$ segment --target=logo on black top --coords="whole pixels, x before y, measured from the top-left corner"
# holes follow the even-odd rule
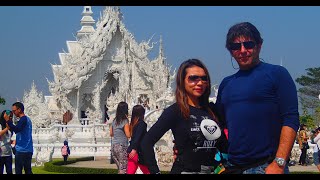
[[[217,126],[213,125],[212,126],[206,125],[203,127],[211,134],[212,134],[217,130]]]
[[[207,140],[211,140],[210,141],[218,139],[221,135],[221,131],[219,127],[216,122],[210,119],[205,119],[203,120],[202,120],[200,125],[201,131]]]

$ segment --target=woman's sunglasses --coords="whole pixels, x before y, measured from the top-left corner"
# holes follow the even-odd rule
[[[256,45],[256,43],[252,41],[245,41],[247,42],[234,43],[230,43],[230,49],[233,50],[240,50],[242,46],[242,45],[247,49],[253,49]]]
[[[196,83],[200,81],[201,80],[203,82],[207,82],[208,80],[208,76],[202,76],[194,75],[190,75],[189,77],[188,75],[188,80],[192,83]]]

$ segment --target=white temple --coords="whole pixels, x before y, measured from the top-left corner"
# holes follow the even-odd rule
[[[81,28],[77,33],[76,40],[67,42],[67,51],[59,54],[60,64],[52,65],[54,81],[47,80],[52,96],[45,96],[36,89],[36,85],[33,83],[30,91],[24,93],[23,102],[25,106],[25,112],[31,119],[33,123],[33,135],[35,150],[34,155],[39,163],[50,160],[52,156],[61,157],[60,150],[63,141],[67,139],[71,148],[71,155],[76,156],[110,156],[110,148],[109,125],[104,123],[106,107],[110,117],[113,119],[118,102],[123,101],[129,103],[129,113],[133,105],[140,104],[145,105],[149,113],[146,115],[149,126],[156,120],[163,108],[174,102],[171,84],[174,77],[170,72],[171,68],[166,65],[161,36],[159,42],[159,54],[155,59],[149,60],[148,55],[156,42],[146,41],[138,43],[133,36],[126,28],[122,20],[123,18],[119,8],[115,7],[105,7],[100,18],[96,23],[92,16],[93,13],[90,6],[85,6],[82,13]],[[167,146],[172,140],[169,134],[169,139],[160,143]]]

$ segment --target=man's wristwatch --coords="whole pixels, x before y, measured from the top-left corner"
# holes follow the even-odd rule
[[[284,167],[286,164],[286,160],[283,158],[276,157],[274,160],[277,164],[279,167]]]

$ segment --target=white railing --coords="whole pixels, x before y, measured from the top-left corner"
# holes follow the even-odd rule
[[[89,142],[94,141],[94,143],[102,142],[106,141],[104,140],[109,137],[109,125],[107,124],[94,124],[90,125],[53,125],[52,127],[48,128],[36,128],[32,130],[33,138],[33,142],[36,144],[43,144],[57,142],[62,142],[65,140],[72,140],[75,142]]]
[[[87,119],[81,119],[81,124],[67,124],[69,125],[56,124],[48,128],[34,128],[32,131],[33,135],[34,151],[33,157],[36,158],[36,165],[41,165],[45,162],[51,161],[53,157],[54,158],[58,158],[62,157],[61,152],[61,148],[63,145],[64,140],[68,140],[69,145],[71,153],[70,157],[84,157],[89,156],[100,157],[105,157],[110,158],[111,152],[111,140],[109,134],[109,130],[110,124],[93,123]],[[172,135],[171,131],[164,135],[164,136],[156,145],[158,160],[160,164],[172,164]],[[158,109],[153,111],[146,113],[145,120],[148,125],[148,129],[156,122],[163,109]],[[160,154],[159,149],[161,152]]]

